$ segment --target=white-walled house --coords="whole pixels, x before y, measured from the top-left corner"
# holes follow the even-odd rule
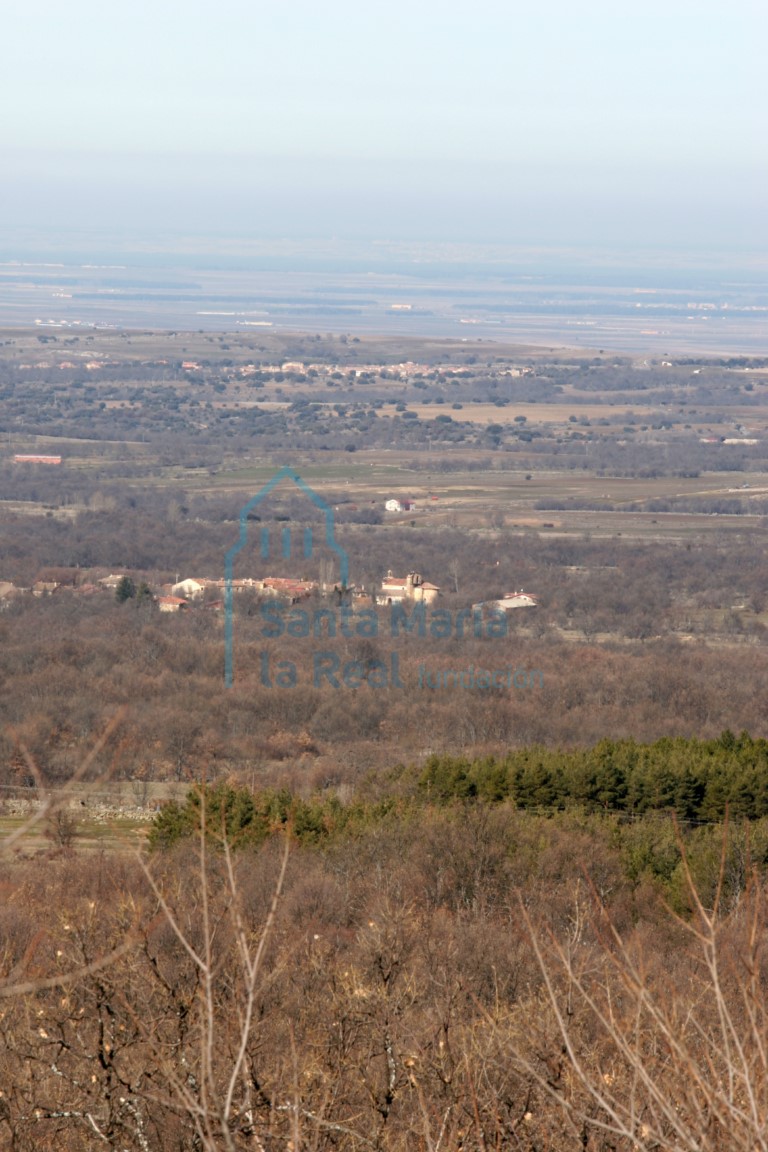
[[[384,507],[386,512],[395,513],[400,513],[404,512],[415,511],[416,507],[415,501],[411,500],[401,500],[394,498],[389,498],[385,503]]]
[[[171,586],[171,592],[172,596],[182,598],[186,600],[198,600],[203,598],[206,588],[211,581],[200,579],[187,578]]]
[[[538,606],[537,596],[521,591],[505,593],[502,598],[496,600],[484,601],[472,607],[481,609],[484,607],[496,610],[500,609],[506,611],[521,608],[534,608]]]

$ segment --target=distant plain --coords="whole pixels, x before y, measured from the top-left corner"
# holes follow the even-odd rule
[[[432,337],[632,351],[716,354],[760,354],[768,342],[768,268],[755,258],[691,257],[678,253],[572,253],[549,250],[373,244],[343,249],[315,245],[216,244],[188,249],[181,240],[166,244],[101,242],[96,248],[76,239],[15,246],[0,234],[0,326],[143,328],[241,332],[306,331],[380,334],[399,338]]]

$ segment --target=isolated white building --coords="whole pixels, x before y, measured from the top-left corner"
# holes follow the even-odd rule
[[[521,590],[516,592],[506,593],[501,599],[493,601],[486,602],[491,608],[499,608],[503,610],[508,610],[520,608],[533,608],[537,607],[537,597]]]
[[[399,500],[394,498],[390,498],[384,503],[385,511],[394,513],[411,511],[415,510],[416,506],[415,502],[411,500]]]

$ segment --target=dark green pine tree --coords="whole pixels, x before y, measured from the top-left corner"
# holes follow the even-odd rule
[[[116,586],[115,595],[117,602],[121,604],[130,599],[136,598],[136,587],[131,577],[127,576],[123,576]]]

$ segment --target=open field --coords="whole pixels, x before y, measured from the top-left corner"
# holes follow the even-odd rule
[[[12,856],[17,860],[40,855],[56,855],[73,850],[90,854],[105,852],[112,854],[131,854],[144,848],[152,817],[148,814],[140,819],[130,819],[109,810],[98,820],[91,818],[73,818],[71,829],[62,845],[60,835],[50,832],[47,827],[38,825],[22,835],[14,842]],[[27,816],[5,816],[0,814],[0,843],[7,837],[15,836],[26,824]]]
[[[618,533],[645,540],[682,540],[761,529],[766,519],[763,511],[748,512],[749,505],[768,498],[768,486],[762,473],[740,473],[738,487],[720,472],[690,477],[612,477],[544,471],[461,470],[458,457],[455,470],[448,474],[439,471],[439,454],[435,454],[431,471],[428,457],[418,470],[411,467],[412,455],[393,451],[373,453],[375,459],[367,462],[363,453],[324,465],[296,461],[303,479],[331,502],[341,499],[379,506],[389,497],[416,501],[413,511],[386,515],[382,527],[416,523],[423,530],[456,523],[471,531],[521,528],[577,535],[586,532],[610,536]],[[186,491],[231,496],[232,519],[236,518],[243,501],[266,484],[275,471],[272,463],[244,468],[229,466],[211,477],[204,471],[171,472],[157,481],[166,492],[182,483]],[[653,501],[698,498],[743,500],[746,510],[742,514],[642,511],[637,506]],[[588,503],[596,507],[561,510],[535,507],[541,501]]]
[[[465,420],[475,423],[510,423],[520,416],[534,424],[567,424],[572,417],[578,419],[605,419],[613,423],[625,423],[627,419],[640,416],[647,419],[662,410],[654,407],[629,406],[625,404],[615,405],[608,403],[527,403],[513,401],[500,410],[498,405],[467,402],[463,404],[460,411],[447,413],[458,420]],[[439,414],[434,407],[416,403],[409,405],[410,410],[414,411],[421,420],[433,419]],[[393,412],[384,410],[383,415],[393,415]]]
[[[62,789],[50,788],[45,795],[52,803],[52,812],[39,820],[38,816],[43,800],[36,789],[5,785],[0,788],[0,846],[8,837],[18,836],[13,846],[13,856],[17,858],[75,850],[82,852],[134,853],[145,846],[148,829],[157,812],[170,799],[183,800],[189,785],[170,782],[116,780],[96,786],[80,783]]]

